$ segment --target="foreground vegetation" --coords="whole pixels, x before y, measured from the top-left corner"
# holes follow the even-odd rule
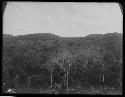
[[[89,35],[85,37],[79,37],[69,38],[61,37],[48,33],[43,34],[34,34],[19,36],[3,35],[3,54],[2,59],[3,65],[2,73],[3,93],[9,89],[16,89],[16,93],[55,93],[62,93],[60,92],[71,94],[69,93],[92,94],[121,94],[122,90],[122,34],[117,33],[99,34]]]
[[[88,87],[90,88],[82,88],[74,89],[70,88],[68,92],[68,94],[92,94],[96,95],[94,94],[105,95],[121,95],[122,94],[121,90],[115,88],[109,87],[97,87],[99,88],[95,87],[97,88],[93,87]],[[12,91],[11,89],[11,92],[7,92],[6,90],[6,93],[10,93],[23,94],[67,94],[67,91],[66,90],[52,89],[41,89],[27,88],[22,88]]]

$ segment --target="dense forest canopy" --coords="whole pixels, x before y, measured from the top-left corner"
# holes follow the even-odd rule
[[[62,37],[49,33],[43,33],[14,36],[12,35],[3,34],[3,41],[2,64],[2,68],[3,66],[2,72],[3,76],[2,81],[4,85],[4,89],[9,88],[17,88],[28,87],[39,88],[44,87],[44,88],[48,87],[52,87],[52,85],[56,83],[63,84],[64,88],[67,82],[66,77],[67,71],[69,80],[68,78],[69,87],[77,87],[78,85],[83,86],[87,85],[87,86],[91,85],[98,86],[106,85],[111,86],[117,88],[121,88],[122,84],[121,80],[122,78],[122,35],[123,34],[119,33],[114,32],[116,33],[98,34],[93,34],[83,37]]]

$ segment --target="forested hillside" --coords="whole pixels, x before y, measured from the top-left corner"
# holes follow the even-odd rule
[[[43,33],[24,35],[15,36],[3,34],[3,38],[2,61],[2,74],[3,92],[9,88],[21,89],[22,88],[33,88],[37,90],[42,89],[44,89],[53,88],[55,84],[61,85],[61,89],[68,90],[69,88],[73,88],[75,89],[79,87],[81,88],[86,87],[88,88],[93,86],[94,87],[100,87],[107,86],[122,90],[121,89],[122,87],[122,35],[123,34],[119,33],[114,32],[116,33],[98,34],[93,34],[83,37],[61,37],[53,34],[47,33]]]

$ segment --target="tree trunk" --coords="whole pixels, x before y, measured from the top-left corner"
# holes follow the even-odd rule
[[[31,80],[29,75],[28,80],[28,87],[27,85],[28,89],[30,86]]]
[[[77,83],[78,81],[77,86],[78,90],[80,87],[80,83],[78,79]]]
[[[49,88],[52,88],[53,81],[52,76],[52,72],[50,73],[51,79],[51,87]]]
[[[16,90],[17,89],[18,83],[18,76],[17,74],[14,81],[15,85]]]
[[[103,75],[103,84],[104,82],[104,73]]]
[[[73,88],[74,86],[74,79],[73,81]]]
[[[67,82],[66,80],[67,88],[67,95],[68,93],[68,73],[69,73],[67,69]]]

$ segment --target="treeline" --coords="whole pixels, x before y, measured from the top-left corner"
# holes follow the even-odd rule
[[[39,89],[42,88],[53,88],[54,85],[57,84],[61,85],[61,88],[64,89],[82,87],[97,86],[95,87],[102,86],[110,86],[118,89],[122,88],[122,34],[118,33],[110,33],[102,35],[103,34],[97,34],[89,35],[85,37],[69,38],[61,37],[51,34],[48,33],[44,34],[33,34],[21,36],[13,36],[4,34],[3,37],[2,63],[2,75],[3,91],[7,89],[8,88],[28,88],[26,87]]]

